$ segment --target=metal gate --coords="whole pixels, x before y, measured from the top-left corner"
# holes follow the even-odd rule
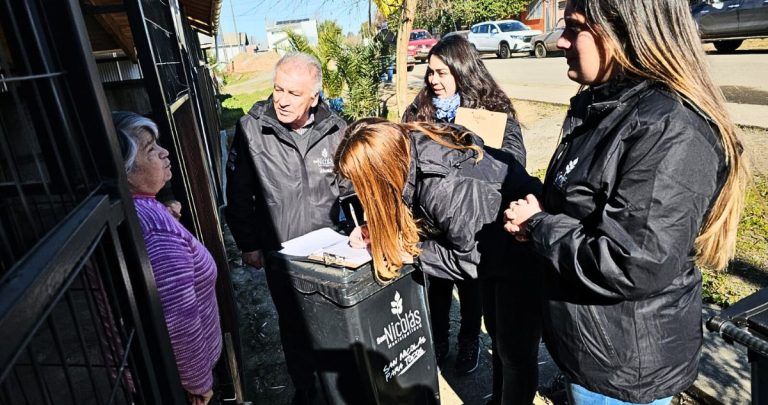
[[[77,0],[16,0],[0,2],[0,247],[0,398],[0,404],[116,403],[186,404],[175,364],[152,275],[129,194],[114,131]]]

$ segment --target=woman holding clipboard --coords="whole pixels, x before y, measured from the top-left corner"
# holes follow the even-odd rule
[[[446,358],[449,351],[449,316],[452,300],[453,286],[457,287],[461,309],[461,322],[455,368],[458,374],[467,374],[473,372],[479,363],[479,339],[481,316],[485,315],[485,325],[492,339],[493,367],[493,401],[500,401],[502,386],[506,383],[519,386],[513,391],[526,393],[521,395],[530,404],[527,392],[535,393],[537,365],[534,351],[525,349],[538,343],[540,331],[535,319],[538,312],[532,309],[530,320],[522,320],[523,324],[530,324],[530,335],[505,329],[519,323],[515,316],[509,316],[509,310],[497,315],[496,306],[514,305],[527,307],[529,303],[538,299],[535,286],[508,278],[513,273],[523,273],[519,271],[505,271],[501,268],[486,269],[479,279],[458,280],[441,277],[429,277],[428,294],[434,335],[436,354],[439,363]],[[509,98],[500,88],[488,71],[477,52],[466,39],[457,34],[445,37],[431,49],[428,59],[429,64],[424,79],[424,86],[403,116],[402,122],[437,122],[454,123],[458,107],[462,107],[503,113],[507,116],[500,150],[511,154],[524,168],[526,164],[526,152],[520,127],[515,110]],[[503,327],[498,333],[509,336],[506,340],[515,340],[521,349],[503,359],[498,356],[497,333],[497,324]],[[501,288],[504,296],[509,295],[510,289],[505,286],[508,282],[514,283],[526,290],[517,295],[522,302],[502,302],[505,297],[497,296],[496,291]],[[524,258],[515,258],[515,263],[528,267],[530,260]],[[507,383],[502,377],[504,366],[508,369]],[[478,133],[485,138],[499,135]],[[524,250],[521,255],[530,256]],[[499,316],[505,317],[497,322]]]

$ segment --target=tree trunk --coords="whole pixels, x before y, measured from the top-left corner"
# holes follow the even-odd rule
[[[407,65],[407,49],[416,9],[417,0],[404,0],[403,5],[403,11],[401,23],[398,29],[396,56],[396,74],[395,78],[396,88],[397,112],[397,118],[401,117],[405,111],[408,101],[408,95],[407,80],[408,76]]]

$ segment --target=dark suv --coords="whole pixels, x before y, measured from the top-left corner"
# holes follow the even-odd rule
[[[705,2],[699,3],[691,7],[693,17],[697,24],[703,42],[712,42],[716,49],[721,52],[732,52],[740,46],[744,39],[768,37],[768,0],[721,0],[723,1]]]

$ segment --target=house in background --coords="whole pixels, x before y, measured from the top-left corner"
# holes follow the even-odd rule
[[[270,50],[275,50],[279,52],[283,52],[289,50],[288,37],[284,31],[291,31],[306,37],[310,45],[316,46],[318,42],[317,21],[314,19],[305,18],[301,19],[288,20],[273,22],[275,21],[266,21],[267,43]]]
[[[239,32],[237,33],[224,33],[217,36],[217,43],[214,48],[215,50],[217,63],[228,63],[241,53],[246,52],[251,46],[250,38],[243,32]]]
[[[527,11],[520,13],[520,20],[532,29],[537,29],[546,32],[554,29],[559,19],[563,17],[566,1],[562,0],[533,0],[529,5]]]

